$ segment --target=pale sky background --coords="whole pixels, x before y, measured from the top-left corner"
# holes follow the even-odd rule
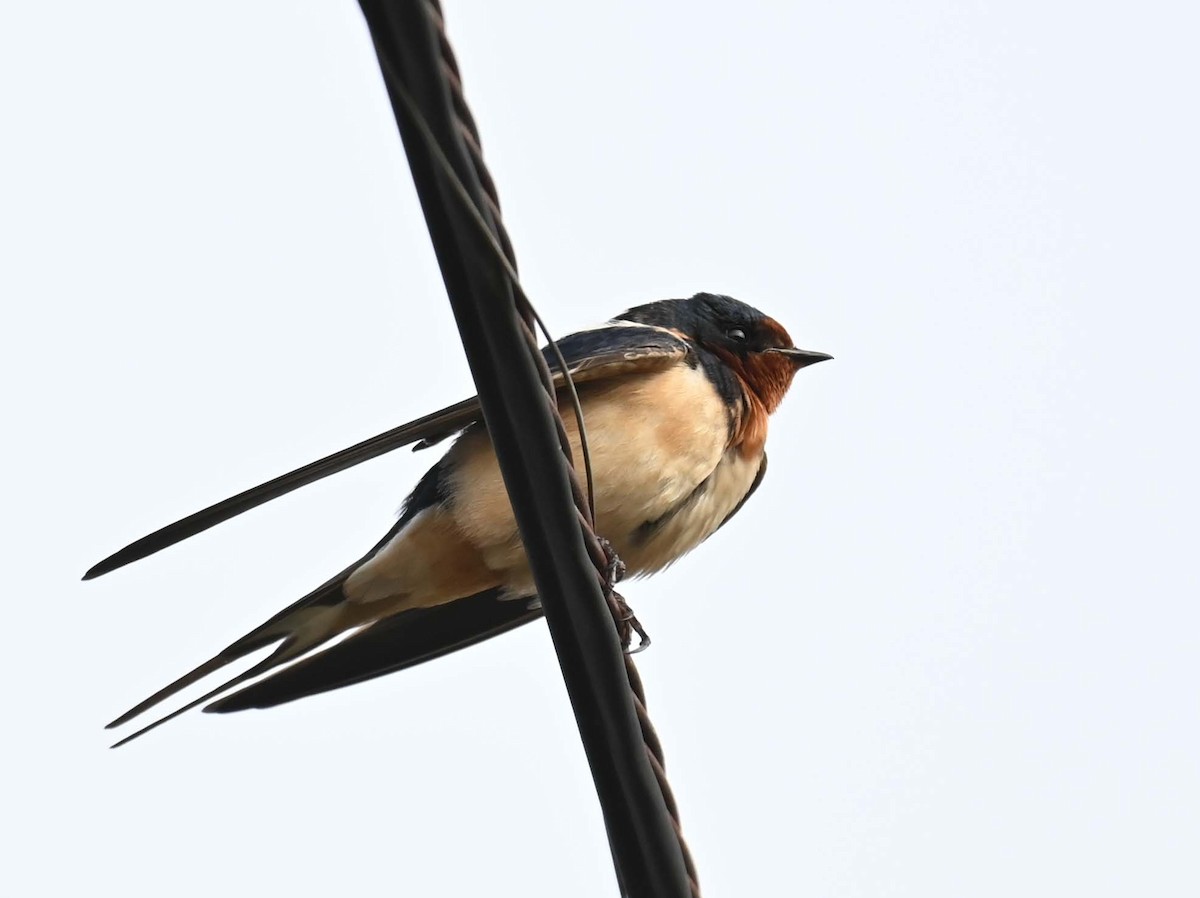
[[[733,524],[667,573],[624,590],[655,640],[639,659],[707,896],[1194,896],[1200,893],[1200,584],[1197,569],[1198,214],[1197,14],[1192,3],[938,2],[553,3],[446,0],[449,25],[530,293],[560,335],[652,298],[727,291],[781,319],[801,346],[833,353],[837,361],[803,372],[772,426],[767,484]],[[379,537],[433,454],[398,453],[290,496],[145,562],[83,585],[83,570],[132,539],[227,495],[472,392],[365,27],[354,2],[10,3],[0,15],[0,293],[3,297],[5,713],[0,890],[6,895],[615,896],[596,798],[546,631],[540,624],[421,668],[268,712],[188,716],[116,753],[101,725],[336,571]]]

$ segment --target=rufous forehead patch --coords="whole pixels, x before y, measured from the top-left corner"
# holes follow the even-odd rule
[[[774,319],[768,316],[764,318],[762,324],[764,329],[776,335],[782,342],[781,348],[789,348],[794,345],[792,339],[784,326]]]

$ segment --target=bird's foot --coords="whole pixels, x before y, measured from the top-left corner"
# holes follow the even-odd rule
[[[622,596],[613,588],[625,575],[626,567],[617,554],[612,542],[602,537],[597,537],[605,558],[605,568],[602,574],[604,581],[604,591],[609,603],[623,651],[628,654],[635,654],[645,650],[650,644],[650,639],[631,608]],[[639,635],[639,643],[635,648],[631,648],[633,632]]]
[[[628,654],[638,654],[650,646],[651,640],[632,609],[621,595],[613,590],[609,594],[610,608],[612,609],[623,651]],[[636,632],[640,640],[636,647],[631,648],[632,636]]]

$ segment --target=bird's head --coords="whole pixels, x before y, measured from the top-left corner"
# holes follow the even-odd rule
[[[751,306],[725,295],[698,293],[689,299],[660,301],[635,308],[622,315],[622,319],[668,327],[716,355],[737,373],[771,413],[778,407],[799,369],[833,357],[827,354],[797,348],[785,328],[777,321]]]

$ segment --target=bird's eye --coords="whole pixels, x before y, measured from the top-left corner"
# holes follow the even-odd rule
[[[740,342],[744,342],[747,338],[744,330],[740,328],[732,328],[727,331],[727,336],[732,340]]]

